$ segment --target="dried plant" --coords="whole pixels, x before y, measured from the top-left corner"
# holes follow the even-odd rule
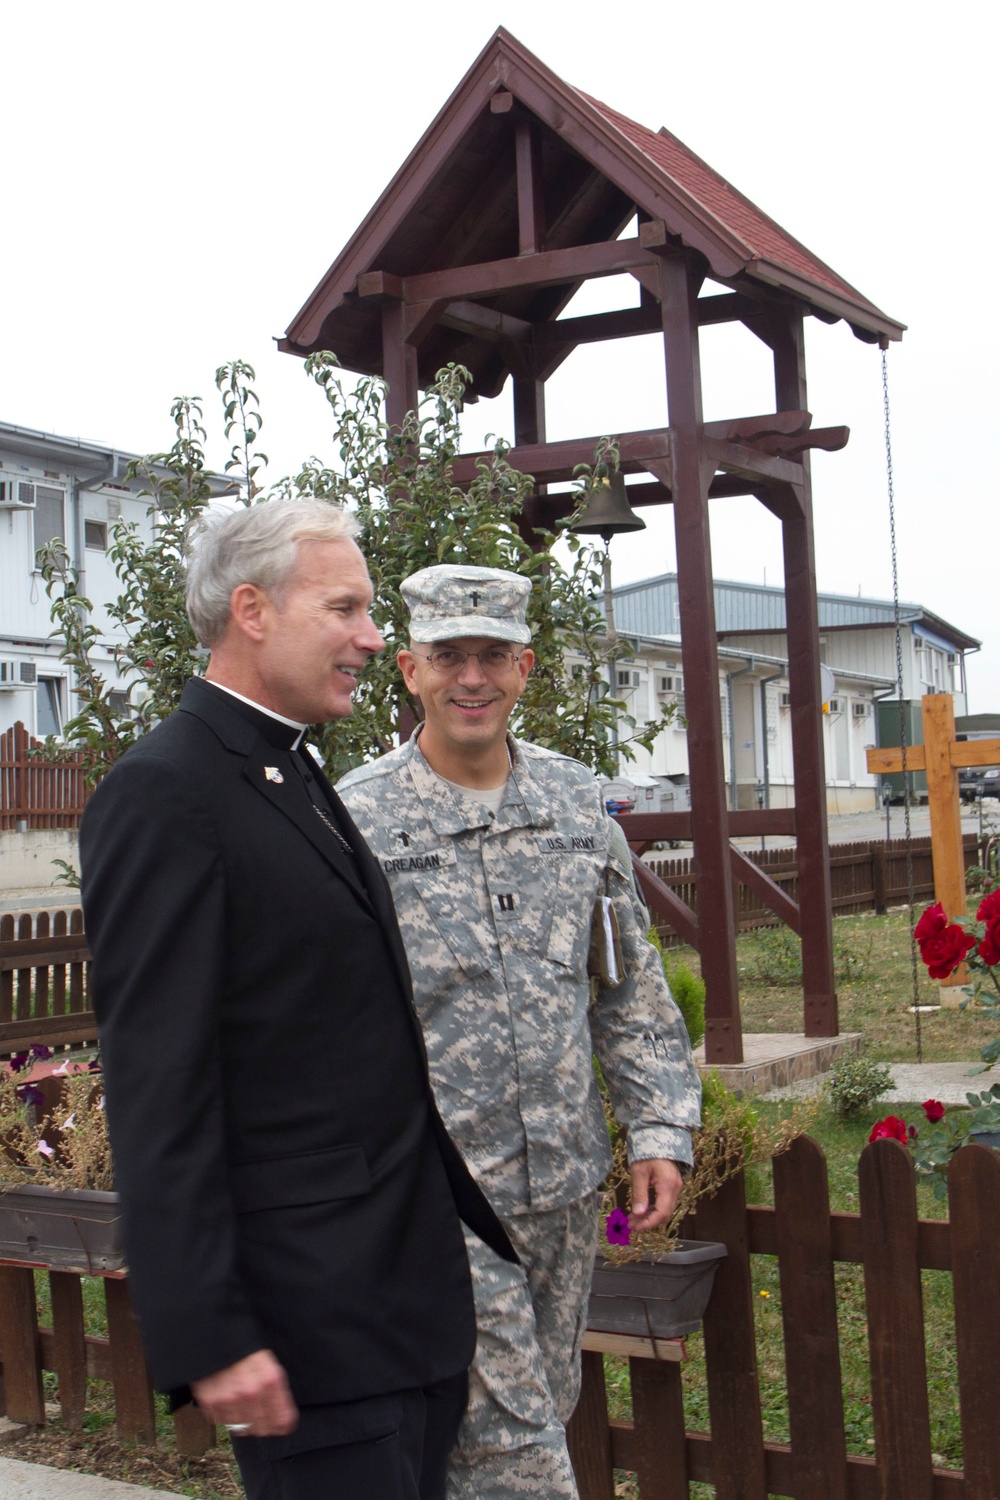
[[[46,1109],[46,1090],[24,1078],[22,1065],[5,1067],[0,1074],[0,1192],[27,1184],[63,1189],[78,1188],[109,1191],[114,1189],[114,1177],[103,1097],[103,1086],[99,1073],[85,1072],[66,1076],[53,1103]]]
[[[701,1200],[713,1197],[722,1185],[748,1166],[767,1163],[787,1149],[797,1137],[805,1133],[815,1113],[815,1103],[797,1104],[788,1117],[771,1124],[761,1119],[751,1101],[734,1095],[712,1073],[703,1083],[703,1125],[693,1135],[694,1167],[686,1176],[672,1219],[658,1229],[631,1234],[628,1243],[602,1238],[601,1253],[614,1264],[624,1264],[676,1249],[681,1222]],[[625,1133],[618,1128],[605,1093],[604,1106],[613,1143],[613,1164],[601,1194],[602,1225],[606,1226],[608,1216],[628,1204],[630,1184]]]

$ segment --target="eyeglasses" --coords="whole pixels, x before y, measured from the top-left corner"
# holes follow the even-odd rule
[[[456,674],[463,670],[470,658],[476,658],[483,672],[497,674],[511,670],[520,659],[518,653],[500,648],[491,648],[478,652],[468,652],[455,648],[439,647],[425,654],[415,652],[411,653],[428,662],[433,670],[442,674]]]

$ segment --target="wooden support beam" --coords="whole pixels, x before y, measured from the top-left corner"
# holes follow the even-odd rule
[[[490,99],[490,111],[494,114],[505,114],[510,112],[514,105],[514,96],[509,91],[501,90],[492,95]]]
[[[759,866],[736,847],[730,844],[730,863],[734,874],[743,884],[757,895],[764,905],[777,916],[799,936],[801,930],[800,911],[797,903]]]
[[[953,769],[981,766],[992,766],[1000,763],[1000,739],[986,739],[973,741],[955,741],[948,746],[949,763]],[[902,771],[902,751],[897,748],[878,747],[866,750],[866,763],[868,771],[876,774],[885,774]],[[923,745],[907,746],[906,755],[906,771],[926,771],[925,750]],[[928,695],[934,697],[943,695]]]
[[[532,339],[534,326],[527,320],[510,315],[476,302],[464,300],[444,303],[439,319],[444,326],[495,342],[520,340],[527,341]]]
[[[697,305],[699,327],[742,320],[757,308],[757,304],[749,298],[738,293],[729,293],[716,295],[699,297]]]
[[[830,452],[843,450],[849,440],[850,430],[846,425],[810,430],[801,434],[787,436],[777,435],[762,437],[752,445],[761,453],[793,459],[803,451],[817,449]]]
[[[518,217],[519,255],[534,255],[543,250],[545,229],[539,130],[537,123],[528,116],[515,121],[515,151]]]
[[[639,336],[660,331],[661,321],[658,303],[585,316],[554,320],[534,325],[532,337],[537,347],[546,349]]]
[[[756,447],[714,438],[706,437],[704,446],[706,456],[712,463],[715,469],[737,474],[757,482],[768,481],[793,485],[802,481],[801,467],[792,460],[769,456]]]
[[[662,917],[685,942],[696,950],[700,949],[698,919],[694,912],[660,879],[650,867],[634,856],[632,860],[633,872],[644,900],[654,915]]]
[[[541,252],[535,255],[453,267],[414,275],[403,279],[403,296],[411,301],[445,298],[452,300],[487,296],[507,290],[552,286],[619,274],[650,262],[650,253],[641,248],[636,239],[604,241]],[[373,295],[361,288],[368,285],[367,277],[386,273],[372,272],[358,278],[358,295]]]
[[[507,461],[519,471],[533,475],[540,483],[572,479],[575,466],[580,463],[593,463],[595,447],[601,438],[594,437],[514,447],[508,452]],[[649,460],[670,458],[670,433],[666,428],[617,435],[622,468],[626,473],[641,471]],[[471,483],[478,471],[478,463],[491,455],[484,452],[459,456],[451,462],[452,482],[461,485]]]

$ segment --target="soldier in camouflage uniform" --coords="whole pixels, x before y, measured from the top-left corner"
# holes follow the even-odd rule
[[[648,943],[621,843],[614,849],[598,783],[583,764],[509,736],[506,724],[533,662],[525,614],[530,582],[512,573],[469,566],[436,566],[414,575],[401,586],[411,612],[411,649],[398,654],[406,685],[424,704],[425,720],[409,743],[342,779],[338,790],[388,876],[408,954],[435,1094],[445,1122],[520,1253],[521,1267],[506,1265],[471,1236],[468,1241],[479,1332],[468,1407],[449,1475],[448,1500],[506,1500],[513,1496],[577,1497],[563,1429],[579,1395],[580,1352],[596,1235],[595,1190],[609,1167],[608,1139],[591,1061],[596,1053],[627,1139],[633,1179],[633,1228],[653,1228],[672,1211],[699,1112],[699,1083],[684,1025],[666,984],[660,959]],[[610,898],[617,919],[624,978],[592,987],[588,967],[592,914],[601,897]]]

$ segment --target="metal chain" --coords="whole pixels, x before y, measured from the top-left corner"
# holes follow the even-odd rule
[[[903,686],[903,673],[893,470],[887,362],[887,349],[881,351],[885,443],[889,512],[895,639],[896,676],[899,716],[899,743],[901,748],[908,907],[911,961],[913,1006],[917,1061],[922,1063],[922,1041],[917,950],[915,939],[914,881],[909,792],[907,773],[907,730]]]

